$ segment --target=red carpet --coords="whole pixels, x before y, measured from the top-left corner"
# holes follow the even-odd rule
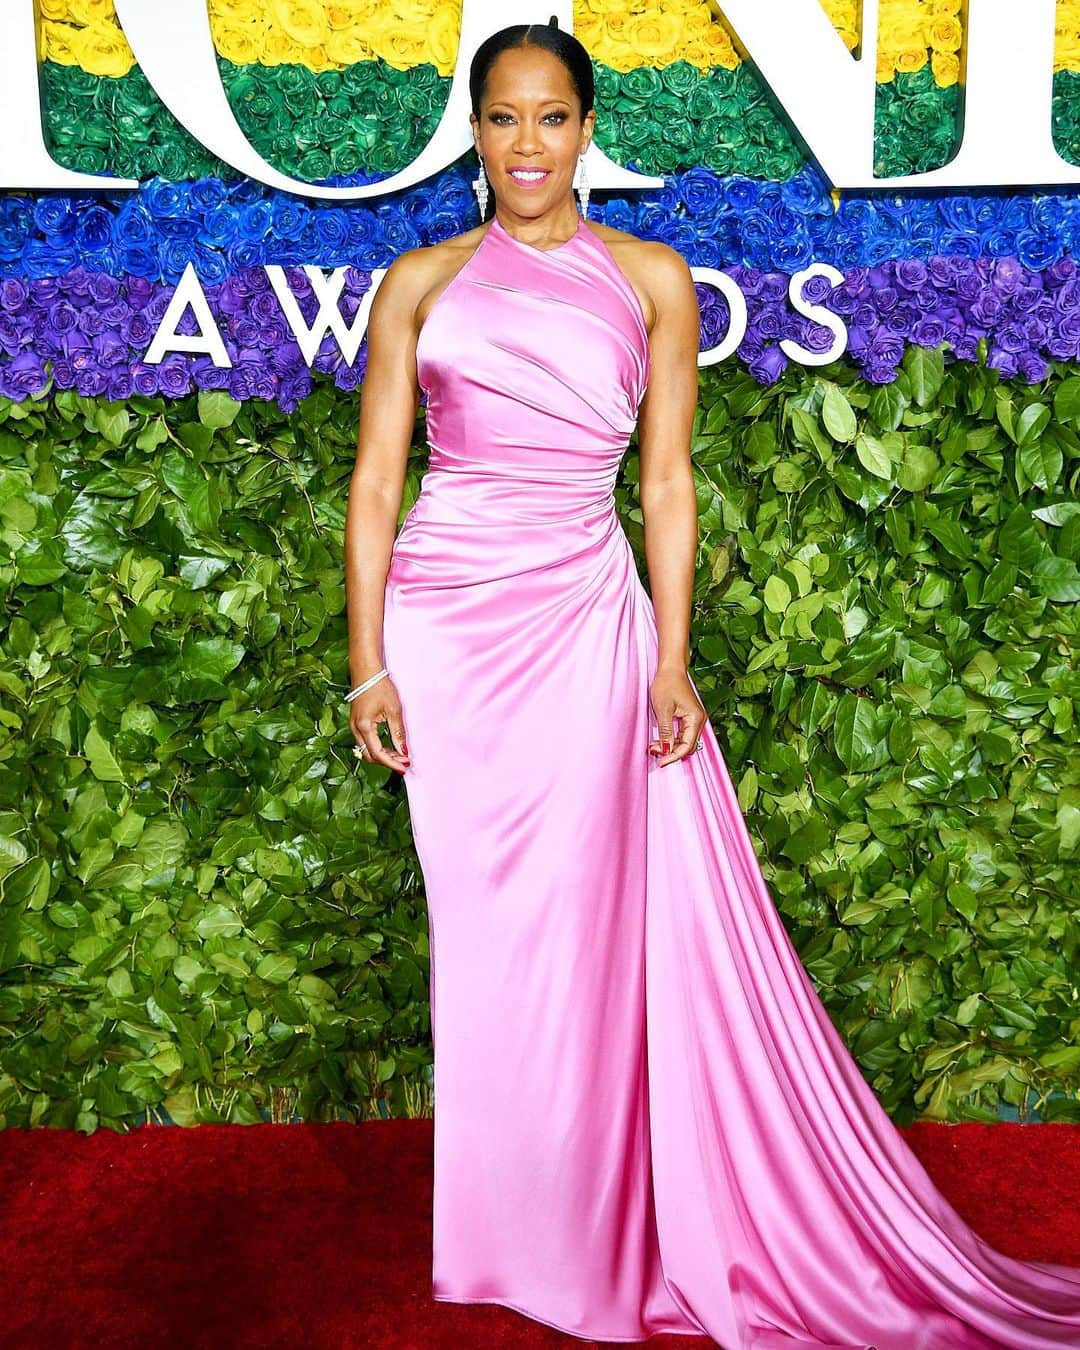
[[[228,1350],[280,1346],[343,1350],[353,1347],[565,1347],[584,1344],[494,1305],[461,1306],[430,1300],[431,1121],[395,1120],[365,1124],[145,1127],[124,1135],[103,1129],[90,1136],[44,1128],[0,1130],[0,1345],[5,1350],[106,1350],[154,1346]],[[1012,1256],[1080,1264],[1080,1125],[919,1124],[903,1132],[945,1194],[982,1236]],[[706,1340],[656,1336],[649,1346],[708,1346]]]

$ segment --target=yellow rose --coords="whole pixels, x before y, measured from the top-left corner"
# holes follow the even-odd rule
[[[930,15],[935,18],[941,16],[956,16],[960,14],[962,0],[931,0],[930,7]]]
[[[687,42],[702,39],[713,25],[713,20],[707,10],[697,9],[686,14],[683,20],[683,29],[684,37]]]
[[[271,66],[293,62],[296,58],[297,46],[285,33],[273,26],[267,28],[264,44],[262,63]]]
[[[357,16],[354,5],[346,3],[335,3],[333,0],[326,4],[325,12],[328,25],[332,31],[346,30],[355,26]]]
[[[928,54],[925,47],[906,48],[896,53],[895,60],[895,66],[898,73],[911,73],[920,70],[927,64]]]
[[[69,0],[69,22],[88,26],[117,25],[113,0]]]
[[[438,11],[427,31],[430,59],[441,75],[451,75],[456,63],[460,42],[460,16],[448,7]]]
[[[1058,42],[1055,48],[1055,70],[1065,69],[1076,70],[1080,61],[1080,45],[1072,35]]]
[[[101,24],[74,31],[72,48],[77,54],[79,63],[84,69],[97,75],[119,77],[128,73],[134,64],[134,58],[127,41],[114,24]]]
[[[300,47],[313,47],[325,41],[329,32],[325,13],[321,0],[269,0],[270,14],[276,25]]]
[[[67,18],[68,10],[67,0],[39,0],[42,20],[55,21],[62,21]]]
[[[257,64],[263,51],[265,34],[263,27],[250,24],[226,26],[219,21],[213,24],[213,38],[216,49],[221,56],[237,65]]]
[[[604,55],[605,44],[608,40],[603,19],[599,16],[585,13],[580,20],[575,17],[575,35],[585,48],[591,57],[606,63],[606,59]]]
[[[42,35],[47,59],[63,65],[79,65],[78,56],[72,45],[73,39],[79,31],[66,24],[51,22],[42,22]]]
[[[710,49],[707,44],[701,41],[691,41],[684,44],[680,53],[682,59],[704,71],[712,67],[713,61]]]
[[[887,24],[883,22],[879,25],[878,50],[879,55],[888,53],[891,61],[893,54],[904,45],[902,39],[900,26],[894,21]]]
[[[664,58],[670,59],[678,43],[681,33],[681,22],[676,15],[653,14],[635,15],[628,26],[627,38],[640,60],[641,64],[653,64]]]
[[[212,11],[227,25],[245,25],[257,21],[265,27],[265,8],[261,0],[212,0]]]
[[[342,65],[351,65],[361,61],[373,59],[374,55],[365,27],[354,25],[348,28],[331,32],[326,43],[326,51],[329,58]]]
[[[432,0],[395,0],[394,7],[394,16],[398,27],[416,30],[426,29],[427,25],[431,23],[436,12]],[[460,28],[460,14],[457,21]]]
[[[710,55],[709,60],[710,65],[733,70],[740,64],[740,58],[733,46],[730,35],[722,25],[715,23],[702,40]]]
[[[624,43],[628,41],[629,26],[631,17],[626,11],[609,15],[603,23],[601,31],[615,42]]]
[[[626,12],[628,0],[586,0],[588,10],[595,14],[608,15]],[[577,21],[575,13],[575,32]]]
[[[211,9],[211,27],[215,28],[220,27],[222,23],[228,24],[245,23],[255,18],[254,10],[255,6],[252,0],[209,0],[209,9]]]
[[[934,20],[930,27],[929,36],[929,44],[932,48],[942,51],[958,51],[962,42],[962,29],[960,24],[955,18],[947,17],[941,17]]]
[[[605,59],[605,63],[620,74],[624,74],[637,68],[641,64],[632,48],[620,46],[611,48],[610,54]]]
[[[937,84],[944,88],[956,84],[959,78],[960,68],[959,60],[955,53],[935,51],[931,58],[931,66]]]
[[[379,56],[395,69],[407,70],[425,61],[425,56],[423,39],[414,32],[404,32],[397,28],[393,28],[378,35],[373,43]]]
[[[820,0],[821,5],[834,27],[839,28],[844,25],[845,17],[844,12],[847,7],[844,0]]]

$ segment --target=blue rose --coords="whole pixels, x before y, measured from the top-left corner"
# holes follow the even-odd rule
[[[238,240],[252,243],[265,240],[270,234],[272,225],[272,212],[269,202],[260,200],[241,207],[237,219],[237,234]]]
[[[161,270],[156,250],[150,245],[132,244],[119,250],[118,258],[123,271],[133,277],[157,280],[161,277]]]
[[[1016,235],[1014,251],[1024,265],[1034,270],[1038,270],[1049,265],[1061,255],[1062,247],[1060,239],[1054,234],[1034,229],[1023,229]]]
[[[197,180],[189,185],[190,202],[198,210],[203,213],[211,211],[229,202],[229,188],[220,178],[210,177]]]
[[[112,231],[112,236],[115,243],[120,246],[135,244],[151,244],[157,241],[158,232],[154,217],[150,214],[141,200],[134,196],[125,203],[116,215]]]
[[[808,167],[781,184],[779,190],[781,199],[786,207],[800,216],[817,215],[831,219],[834,214],[834,209],[827,185],[815,169]]]
[[[0,197],[0,262],[6,263],[15,262],[20,258],[22,250],[33,223],[33,213],[30,203],[26,198],[12,196],[6,198]]]
[[[220,251],[238,236],[239,228],[236,211],[227,204],[221,204],[210,209],[202,215],[198,237],[201,242]],[[280,229],[275,218],[274,231],[279,237],[283,233]]]
[[[34,226],[42,232],[50,242],[57,245],[74,243],[78,224],[78,219],[70,198],[57,194],[38,197],[34,202],[33,211]]]
[[[77,259],[77,252],[73,241],[65,246],[51,239],[30,238],[24,248],[22,258],[22,270],[31,277],[50,277],[68,270],[73,267]]]
[[[189,208],[191,195],[185,184],[171,181],[158,177],[152,177],[142,184],[139,194],[140,201],[143,208],[151,217],[160,220],[184,215]]]
[[[76,226],[75,238],[79,248],[85,251],[98,251],[111,248],[114,215],[99,205],[91,205],[81,210]]]
[[[711,215],[720,209],[724,199],[721,179],[715,172],[704,168],[693,168],[676,178],[677,189],[691,217],[703,217]]]

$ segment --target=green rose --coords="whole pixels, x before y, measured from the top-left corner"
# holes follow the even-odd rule
[[[716,114],[731,101],[730,89],[722,89],[719,82],[710,76],[697,82],[695,86],[687,93],[685,103],[686,115],[697,122]]]
[[[662,68],[660,72],[661,81],[666,89],[681,99],[687,99],[703,80],[696,66],[682,59],[678,59]]]
[[[349,140],[335,147],[333,155],[334,172],[338,174],[350,174],[359,172],[366,168],[367,156],[361,154],[362,147],[356,145]]]
[[[300,158],[295,172],[297,176],[308,182],[317,182],[328,178],[334,170],[330,156],[323,149],[312,149],[303,154]]]
[[[620,84],[622,93],[637,103],[650,103],[661,93],[662,85],[659,71],[651,67],[641,66],[623,74]]]
[[[629,117],[621,121],[619,127],[619,141],[631,151],[638,151],[648,148],[656,138],[656,128],[651,119],[644,116]]]
[[[358,62],[346,67],[342,74],[342,87],[345,94],[350,97],[363,96],[372,86],[380,80],[380,62],[374,60]]]

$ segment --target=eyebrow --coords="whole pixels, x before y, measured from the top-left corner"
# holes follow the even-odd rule
[[[539,106],[544,107],[557,104],[561,106],[569,107],[570,105],[568,101],[560,98],[543,101]],[[513,103],[506,100],[493,100],[489,107],[503,106],[512,108],[516,106]]]

